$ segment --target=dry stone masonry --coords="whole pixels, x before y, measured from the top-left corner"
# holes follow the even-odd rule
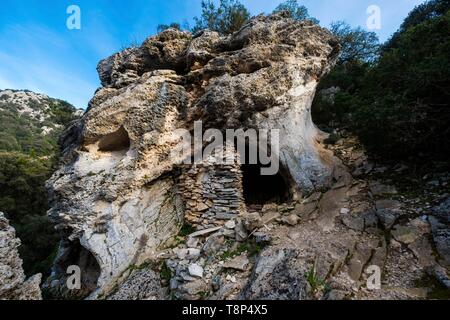
[[[224,225],[228,221],[237,218],[239,214],[245,212],[245,206],[242,188],[242,175],[239,156],[232,148],[225,148],[226,150],[221,161],[213,157],[211,160],[207,159],[201,164],[195,164],[183,172],[180,184],[180,192],[186,205],[185,216],[185,221],[199,229],[206,229]]]

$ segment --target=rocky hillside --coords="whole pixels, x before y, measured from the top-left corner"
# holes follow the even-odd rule
[[[48,208],[45,187],[45,181],[51,174],[57,158],[58,150],[58,137],[68,123],[80,116],[81,112],[66,102],[28,91],[6,90],[0,90],[0,207],[15,228],[22,243],[19,249],[24,262],[25,272],[30,275],[40,271],[47,276],[50,270],[50,265],[57,243],[58,238],[53,227],[45,216]]]

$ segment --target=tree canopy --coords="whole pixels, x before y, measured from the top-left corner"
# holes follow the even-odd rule
[[[202,13],[200,17],[194,17],[195,25],[192,29],[194,33],[204,29],[209,29],[224,34],[230,34],[240,29],[243,25],[250,18],[250,14],[246,7],[237,0],[220,0],[219,4],[217,7],[212,0],[202,0]]]
[[[310,20],[318,24],[319,20],[310,16],[308,10],[305,6],[299,4],[297,0],[288,0],[278,5],[273,12],[275,13],[279,12],[284,11],[288,12],[293,19],[298,20]]]
[[[2,95],[0,99],[0,123],[2,130],[0,134],[0,210],[6,215],[21,241],[19,252],[23,262],[24,269],[27,275],[38,273],[49,274],[53,256],[56,251],[59,238],[46,214],[48,207],[45,183],[52,173],[59,153],[57,141],[60,133],[67,124],[76,118],[75,108],[64,101],[49,98],[33,99],[20,103],[15,102],[6,95]],[[18,112],[23,107],[22,103],[26,104],[26,108],[37,114],[45,113],[45,121],[27,112]],[[45,133],[44,128],[50,129]]]
[[[339,21],[331,23],[331,31],[337,38],[341,46],[341,52],[338,64],[343,64],[343,63],[360,61],[367,62],[372,62],[376,60],[378,56],[380,47],[378,36],[373,32],[366,31],[360,27],[353,28],[347,23],[343,21]]]
[[[171,28],[179,30],[181,30],[181,25],[178,23],[175,22],[168,25],[166,24],[162,24],[158,25],[157,30],[158,34],[159,33],[168,29]]]
[[[432,0],[415,8],[408,16],[400,28],[388,42],[382,46],[379,54],[374,54],[376,46],[371,37],[359,30],[352,30],[342,24],[332,29],[344,45],[340,63],[320,85],[320,89],[339,87],[332,103],[317,96],[313,108],[316,120],[328,123],[335,121],[357,133],[372,154],[391,159],[408,159],[412,161],[419,161],[428,159],[447,160],[450,153],[450,104],[450,8],[448,0]],[[349,38],[357,41],[342,41],[348,35],[352,35],[353,31],[358,32],[359,36]]]

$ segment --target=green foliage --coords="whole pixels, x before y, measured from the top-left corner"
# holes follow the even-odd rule
[[[177,29],[177,30],[181,30],[181,25],[178,23],[175,22],[168,25],[166,24],[161,24],[157,26],[157,32],[159,33],[164,31],[170,28]]]
[[[48,102],[47,102],[50,108],[51,112],[51,117],[50,119],[52,123],[55,123],[64,126],[75,119],[76,117],[74,113],[75,112],[75,108],[71,105],[65,101],[52,99],[49,99]]]
[[[378,38],[375,33],[366,31],[359,27],[355,28],[351,28],[346,22],[332,22],[331,30],[341,45],[341,53],[336,66],[331,73],[322,80],[317,91],[334,87],[339,89],[332,100],[320,94],[316,95],[313,105],[313,117],[317,123],[323,126],[328,125],[332,122],[340,125],[350,123],[349,116],[353,109],[358,108],[359,103],[357,94],[365,84],[367,73],[371,66],[379,56],[380,47]]]
[[[311,288],[312,293],[314,294],[318,291],[325,287],[325,281],[319,278],[315,269],[315,266],[312,266],[309,271],[305,274],[306,279]]]
[[[171,270],[170,269],[167,265],[166,262],[161,263],[160,272],[161,279],[163,279],[167,281],[170,281],[173,275]]]
[[[361,28],[362,27],[352,28],[348,23],[341,21],[331,23],[331,31],[337,38],[341,46],[341,52],[338,63],[340,65],[349,62],[373,62],[378,57],[379,51],[379,39],[375,32],[368,32]]]
[[[46,118],[43,122],[28,112],[21,113],[17,111],[21,108],[4,95],[0,101],[0,124],[2,129],[0,133],[0,210],[4,212],[10,221],[22,243],[19,249],[26,275],[41,273],[48,276],[57,247],[59,237],[46,215],[48,208],[45,183],[52,173],[58,156],[58,150],[57,139],[66,124],[75,119],[75,108],[66,102],[49,98],[41,101],[29,100],[26,106],[37,114],[42,113]],[[42,133],[44,126],[53,130],[46,134]]]
[[[450,152],[450,147],[448,142],[450,138],[450,105],[450,10],[445,15],[433,18],[408,29],[397,36],[395,47],[390,47],[384,50],[378,64],[367,73],[364,89],[360,93],[360,108],[355,109],[354,118],[359,125],[357,130],[363,141],[375,152],[382,155],[401,156],[433,155],[435,157],[447,157]]]
[[[289,13],[291,17],[292,18],[296,20],[310,20],[317,24],[319,23],[319,20],[310,16],[306,7],[302,5],[299,4],[297,0],[287,0],[279,5],[275,8],[274,13],[285,11]]]
[[[202,0],[202,13],[200,17],[194,17],[195,25],[192,29],[194,33],[204,29],[209,29],[224,34],[230,34],[239,30],[250,17],[249,11],[237,0],[221,0],[217,7],[212,0]]]
[[[0,209],[5,212],[13,227],[15,227],[17,236],[21,239],[22,245],[18,248],[24,263],[24,268],[27,274],[32,274],[38,272],[42,272],[48,274],[56,247],[58,237],[47,217],[46,212],[48,207],[44,185],[51,173],[52,161],[48,159],[33,157],[16,152],[7,152],[1,151],[0,156]]]
[[[245,252],[247,252],[248,256],[252,257],[257,255],[261,252],[265,245],[257,243],[253,240],[247,240],[244,242],[240,243],[238,247],[236,248],[227,250],[220,255],[219,257],[221,260],[225,260],[233,258],[240,255]]]
[[[407,160],[419,161],[433,158],[437,160],[447,159],[450,152],[450,105],[450,12],[447,1],[430,1],[412,11],[400,29],[387,44],[382,47],[379,58],[374,61],[370,50],[351,59],[344,58],[332,72],[321,84],[319,90],[335,86],[341,90],[335,95],[333,102],[328,100],[319,94],[314,101],[313,115],[319,123],[332,126],[333,122],[342,124],[357,134],[372,154],[392,160],[397,158]]]
[[[450,290],[441,283],[436,277],[429,275],[425,274],[420,278],[415,281],[415,286],[419,288],[427,288],[428,290],[427,295],[427,299],[442,300],[450,300]]]
[[[46,156],[56,152],[57,148],[57,139],[63,128],[66,124],[75,119],[75,108],[63,100],[47,99],[41,106],[35,102],[31,101],[26,105],[33,110],[42,110],[44,104],[48,106],[50,110],[44,111],[47,118],[43,123],[28,113],[20,113],[16,111],[20,106],[4,100],[0,101],[0,123],[2,127],[0,134],[0,150],[11,151],[18,151],[27,154],[34,154],[42,156]],[[43,130],[45,126],[52,130],[47,134],[42,134]]]
[[[411,11],[398,30],[385,45],[385,48],[388,49],[395,47],[397,44],[397,42],[403,32],[422,23],[437,17],[445,15],[450,8],[450,0],[431,0],[419,5],[412,11]]]

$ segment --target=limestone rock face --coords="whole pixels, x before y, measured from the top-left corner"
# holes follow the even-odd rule
[[[39,287],[41,280],[41,274],[38,274],[26,279],[22,266],[22,261],[19,256],[18,249],[20,245],[20,240],[15,237],[15,232],[14,228],[10,226],[8,221],[0,211],[0,300],[41,300],[41,292]]]
[[[103,87],[96,92],[83,118],[69,128],[62,138],[63,164],[48,182],[52,208],[49,213],[63,237],[52,275],[46,284],[61,295],[71,295],[65,288],[66,270],[69,265],[81,265],[83,296],[93,293],[92,297],[109,286],[129,267],[153,257],[179,230],[183,222],[186,207],[193,208],[197,228],[202,230],[203,219],[214,227],[214,217],[221,221],[233,218],[232,214],[223,214],[242,207],[242,190],[225,175],[214,180],[231,186],[210,186],[209,174],[217,174],[217,169],[200,171],[200,177],[191,187],[202,184],[201,192],[185,192],[182,181],[191,176],[185,171],[195,167],[185,168],[170,155],[180,142],[174,132],[181,128],[192,130],[196,121],[202,121],[204,129],[278,129],[280,134],[279,149],[280,166],[291,193],[300,193],[328,185],[335,176],[335,163],[332,155],[321,148],[318,142],[322,134],[312,122],[310,108],[318,82],[331,68],[338,56],[339,45],[328,31],[307,21],[298,22],[279,14],[270,16],[259,16],[251,20],[239,31],[229,36],[222,36],[209,30],[196,35],[171,29],[146,40],[141,47],[127,49],[100,62],[98,70]],[[230,165],[231,177],[239,177],[238,168]],[[186,199],[187,194],[193,194],[196,198]]]

